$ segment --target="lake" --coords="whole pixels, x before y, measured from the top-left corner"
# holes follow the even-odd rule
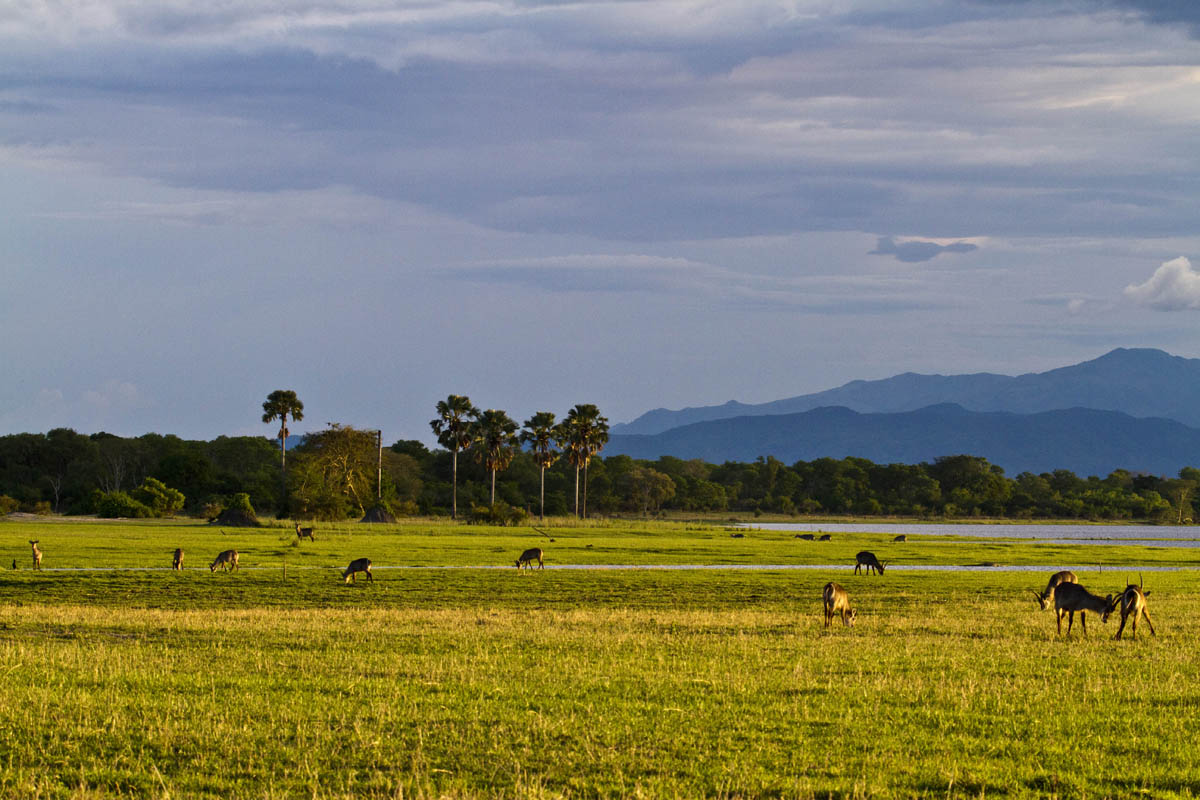
[[[1056,543],[1119,544],[1138,544],[1181,547],[1200,547],[1200,527],[1193,526],[1048,524],[890,523],[797,523],[777,523],[745,524],[740,527],[770,531],[788,531],[820,533],[884,533],[892,535],[934,535],[1030,539]]]

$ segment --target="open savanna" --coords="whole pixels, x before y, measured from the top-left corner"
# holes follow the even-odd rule
[[[848,534],[822,544],[755,530],[736,540],[722,527],[629,523],[498,530],[425,522],[393,526],[318,526],[316,543],[297,544],[287,527],[224,531],[196,523],[16,522],[0,522],[0,563],[19,566],[0,572],[0,791],[4,797],[790,797],[1192,797],[1200,794],[1200,675],[1196,549],[1171,547],[1041,545],[1033,542],[916,537],[897,545],[885,534]],[[1089,636],[1056,637],[1053,614],[1038,611],[1030,590],[1043,588],[1048,573],[889,570],[882,576],[852,575],[853,554],[864,547],[897,564],[938,566],[985,563],[1081,566],[1080,581],[1101,594],[1117,590],[1142,567],[1157,635],[1113,641],[1117,618],[1104,625],[1089,614]],[[831,578],[847,587],[860,616],[855,628],[823,628],[819,590]],[[831,565],[820,569],[561,569],[578,565]],[[338,569],[361,555],[376,563],[374,583],[343,584]],[[547,570],[523,575],[511,566],[518,552],[534,544],[546,549]],[[207,570],[217,550],[241,550],[243,569],[230,575]],[[31,571],[28,539],[40,540],[46,570]],[[178,545],[187,553],[182,574],[165,569]]]

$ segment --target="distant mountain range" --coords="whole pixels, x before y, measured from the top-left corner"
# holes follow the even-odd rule
[[[1162,417],[1200,428],[1200,359],[1181,358],[1156,349],[1116,349],[1094,360],[1041,373],[1030,373],[1014,377],[988,373],[946,376],[905,373],[890,378],[871,381],[858,380],[830,390],[761,404],[747,404],[731,401],[723,405],[668,410],[659,408],[648,412],[629,423],[612,425],[612,434],[654,434],[698,422],[746,416],[790,414],[836,405],[863,413],[891,413],[917,410],[931,405],[955,403],[970,411],[1004,411],[1022,414],[1073,408],[1087,408],[1122,412],[1134,417]]]
[[[1200,466],[1200,359],[1184,359],[1154,349],[1117,349],[1095,360],[1055,370],[1012,377],[990,374],[952,376],[905,374],[878,381],[855,381],[829,391],[758,405],[736,403],[677,411],[655,410],[628,424],[615,426],[604,455],[625,454],[650,460],[666,455],[712,462],[747,461],[769,454],[787,463],[824,457],[859,456],[878,463],[917,463],[955,454],[979,455],[1004,468],[1007,475],[1068,469],[1080,475],[1106,475],[1117,468],[1174,476],[1184,466]]]

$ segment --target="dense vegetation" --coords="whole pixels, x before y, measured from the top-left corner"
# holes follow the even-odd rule
[[[410,440],[398,441],[380,453],[375,432],[333,425],[309,436],[289,454],[285,489],[280,480],[279,445],[262,437],[222,437],[206,442],[152,434],[127,439],[103,433],[87,436],[65,429],[0,437],[0,513],[16,510],[129,517],[170,515],[180,510],[212,518],[240,492],[248,495],[255,511],[302,518],[355,519],[378,503],[398,516],[448,514],[454,501],[455,453]],[[586,509],[602,515],[719,512],[790,514],[823,514],[1143,520],[1171,523],[1189,522],[1200,470],[1188,468],[1175,477],[1132,474],[1121,469],[1105,477],[1082,478],[1066,470],[1009,477],[982,458],[959,454],[920,464],[876,464],[860,458],[822,459],[788,465],[771,458],[717,465],[668,457],[650,461],[596,454],[585,472]],[[459,508],[472,509],[472,519],[503,522],[539,513],[544,461],[536,451],[516,449],[498,470],[494,459],[477,460],[469,447],[457,458]],[[564,516],[574,510],[578,464],[560,457],[544,469],[545,513]]]

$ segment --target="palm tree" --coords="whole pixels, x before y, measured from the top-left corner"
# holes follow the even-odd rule
[[[554,447],[556,433],[555,416],[552,412],[538,412],[524,422],[524,428],[520,434],[520,442],[529,445],[533,459],[540,466],[541,476],[540,501],[540,519],[544,521],[544,482],[545,470],[559,458],[560,454]]]
[[[278,418],[281,425],[278,435],[281,446],[281,472],[285,493],[286,491],[286,440],[289,434],[287,426],[287,419],[290,414],[293,421],[299,421],[303,419],[303,403],[299,400],[295,391],[289,390],[276,390],[269,394],[267,399],[263,404],[262,422],[269,423]]]
[[[436,408],[438,417],[429,423],[438,438],[438,442],[453,453],[452,502],[452,519],[457,519],[457,504],[456,500],[457,482],[457,456],[459,451],[470,447],[472,438],[471,433],[471,422],[479,413],[466,396],[449,395],[446,401],[438,401]]]
[[[496,473],[510,465],[515,455],[518,442],[517,425],[503,410],[488,409],[480,414],[472,426],[472,445],[476,450],[476,459],[484,464],[491,474],[491,506],[495,504],[495,487]]]
[[[608,421],[594,404],[577,404],[558,427],[558,441],[563,445],[568,459],[576,468],[575,506],[577,515],[581,518],[586,518],[587,486],[587,470],[592,456],[598,453],[608,441]],[[581,510],[579,500],[579,471],[582,467],[583,473],[583,502]]]

